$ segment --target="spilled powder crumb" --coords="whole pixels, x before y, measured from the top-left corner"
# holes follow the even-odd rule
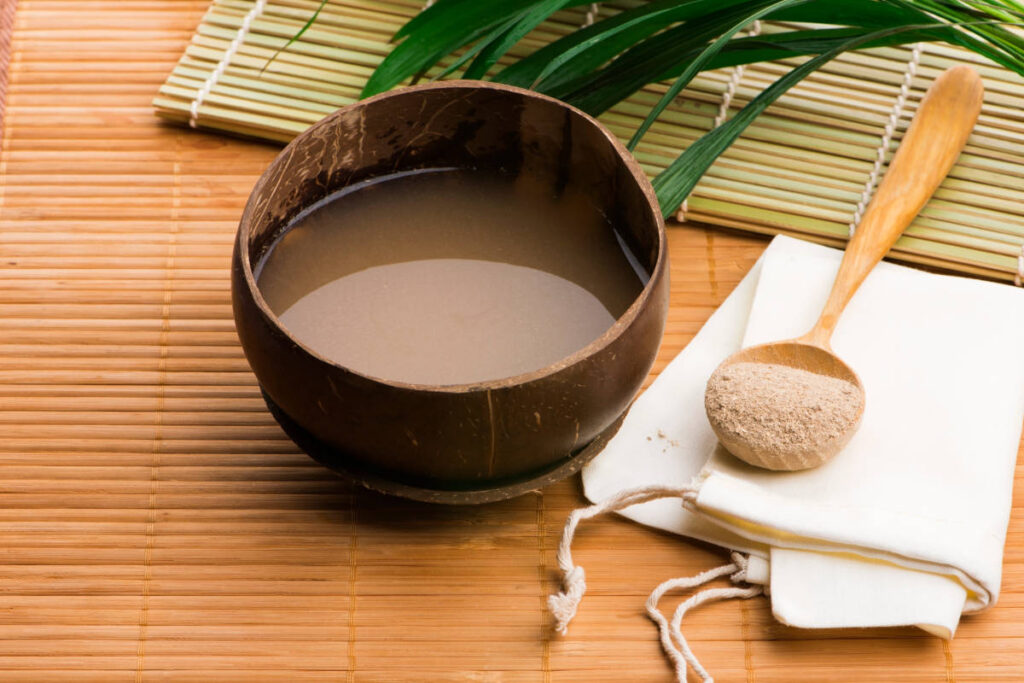
[[[863,407],[863,396],[856,386],[844,380],[782,365],[755,363],[739,363],[717,370],[709,380],[705,397],[705,406],[709,419],[722,431],[749,444],[756,452],[768,454],[815,453],[842,436],[854,425]]]
[[[679,442],[673,439],[669,439],[667,435],[660,429],[659,429],[657,433],[658,438],[667,442],[669,445],[662,449],[662,453],[667,452],[668,446],[675,447],[679,447]],[[649,441],[652,437],[647,437]]]

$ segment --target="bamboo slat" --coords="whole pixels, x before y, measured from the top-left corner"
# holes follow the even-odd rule
[[[938,73],[957,62],[972,62],[983,74],[987,91],[985,110],[960,162],[928,209],[907,231],[892,256],[899,259],[1017,283],[1024,277],[1024,212],[1014,192],[1024,169],[1024,129],[1018,113],[1024,105],[1024,79],[964,49],[923,43],[918,54],[911,47],[878,49],[843,55],[797,86],[759,118],[715,165],[695,189],[679,218],[770,234],[797,234],[828,243],[845,241],[865,193],[871,195],[874,160],[890,158],[925,90]],[[259,12],[254,0],[213,0],[192,41],[153,101],[158,114],[168,119],[237,134],[285,142],[334,109],[355,100],[367,76],[389,50],[388,38],[423,6],[412,0],[337,1],[329,3],[311,29],[284,52],[279,52],[320,3],[305,0],[271,1]],[[719,118],[737,110],[800,59],[701,74],[656,123],[635,151],[640,162],[653,177]],[[603,115],[602,120],[623,140],[628,139],[665,88],[652,84]],[[511,57],[521,57],[584,23],[586,6],[557,13],[512,50]],[[598,16],[608,16],[637,2],[601,2]],[[250,26],[232,56],[232,46],[250,13]],[[767,23],[760,30],[770,34],[793,26]]]
[[[434,507],[373,495],[337,479],[295,449],[264,408],[231,326],[228,268],[232,236],[249,189],[278,147],[159,124],[148,112],[149,99],[185,50],[208,4],[203,0],[20,0],[14,35],[6,122],[0,150],[0,681],[508,681],[668,681],[671,676],[642,607],[649,589],[668,577],[692,574],[723,562],[716,550],[614,519],[584,528],[575,551],[588,572],[589,594],[567,638],[552,636],[543,600],[556,586],[554,549],[567,512],[583,502],[575,479],[511,501],[477,508]],[[948,645],[912,629],[803,632],[776,624],[765,599],[716,605],[687,616],[686,631],[700,657],[721,681],[906,681],[1024,679],[1024,465],[1019,467],[1000,604],[966,621]],[[670,228],[672,295],[667,331],[652,377],[687,343],[758,257],[765,239],[691,225]],[[773,151],[751,143],[729,162],[740,171]],[[850,177],[836,177],[829,187],[855,187],[864,160],[836,162]],[[378,22],[393,21],[368,0],[349,0],[343,5]],[[279,0],[283,12],[309,11],[312,0]],[[419,5],[394,2],[395,23]],[[717,211],[710,198],[691,210]],[[814,176],[812,163],[789,172]]]

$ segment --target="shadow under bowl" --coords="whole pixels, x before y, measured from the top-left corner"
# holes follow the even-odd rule
[[[241,219],[232,262],[232,299],[236,326],[245,354],[278,421],[298,444],[319,461],[375,489],[423,500],[462,503],[498,500],[538,488],[577,471],[615,429],[653,364],[663,331],[668,305],[668,277],[664,225],[654,192],[643,171],[613,135],[591,117],[557,100],[521,89],[476,81],[450,81],[392,91],[338,110],[299,136],[282,151],[256,184]],[[270,310],[256,283],[254,267],[299,211],[345,187],[394,172],[441,167],[456,167],[498,171],[511,176],[526,174],[549,185],[555,194],[569,187],[586,195],[606,216],[650,277],[638,297],[604,334],[566,358],[536,371],[499,380],[462,385],[417,385],[369,377],[319,355],[298,341]]]

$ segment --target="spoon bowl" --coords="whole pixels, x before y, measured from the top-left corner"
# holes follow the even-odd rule
[[[772,470],[794,470],[805,469],[822,464],[837,454],[850,441],[864,413],[865,392],[859,377],[848,365],[827,349],[797,339],[751,346],[728,357],[716,370],[716,374],[744,363],[784,366],[834,378],[848,383],[855,388],[859,400],[851,426],[834,438],[817,442],[813,449],[795,448],[787,453],[767,452],[754,446],[749,439],[737,434],[720,420],[712,410],[708,411],[709,422],[720,442],[729,452],[750,464]]]
[[[710,423],[726,450],[750,464],[774,470],[804,469],[820,465],[835,456],[850,440],[858,427],[864,410],[865,390],[854,371],[831,352],[830,340],[841,314],[863,281],[907,228],[950,171],[961,152],[980,113],[983,95],[981,77],[969,66],[956,66],[945,71],[930,87],[887,172],[846,249],[832,289],[817,322],[807,334],[796,339],[750,347],[728,357],[711,376],[713,381],[721,372],[744,362],[762,366],[758,382],[770,375],[767,366],[780,365],[846,381],[851,385],[829,398],[851,402],[830,417],[843,416],[838,435],[834,429],[815,431],[821,406],[809,405],[805,414],[764,413],[763,409],[776,410],[780,404],[778,400],[762,405],[746,397],[731,383],[727,401],[711,401],[710,380],[705,402]],[[743,408],[739,412],[749,424],[726,426],[713,405]],[[789,387],[776,385],[771,392],[776,398]]]

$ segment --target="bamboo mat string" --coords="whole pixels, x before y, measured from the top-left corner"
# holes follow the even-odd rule
[[[232,41],[219,62],[200,88],[191,105],[190,111],[189,126],[193,128],[197,127],[200,107],[205,99],[211,92],[224,73],[227,67],[244,42],[251,29],[252,22],[264,12],[267,0],[256,0],[255,4],[245,16],[235,38]]]
[[[719,127],[726,120],[731,105],[746,69],[746,65],[740,64],[733,68],[725,89],[715,118],[712,125],[712,129]],[[683,200],[677,212],[676,219],[680,222],[685,222],[689,208],[688,198]],[[762,33],[762,22],[754,21],[747,33],[747,37],[755,37]]]
[[[4,116],[6,105],[10,65],[11,39],[13,30],[15,14],[17,7],[17,0],[2,0],[2,8],[0,8],[0,132],[4,127]]]
[[[599,11],[599,3],[591,3],[586,12],[582,26],[584,28],[588,27],[594,24]]]
[[[0,0],[0,180],[6,179],[9,144],[9,136],[10,132],[5,124],[5,117],[8,89],[11,67],[11,50],[17,0]],[[1,182],[0,187],[0,213],[4,208],[7,190],[6,182]]]
[[[547,595],[549,576],[547,557],[547,523],[545,499],[545,493],[539,490],[534,493],[536,500],[536,519],[538,562],[538,576],[540,584],[540,609],[543,618],[547,610]],[[541,671],[544,683],[551,683],[551,638],[543,638],[541,652]]]
[[[716,128],[724,123],[728,115],[729,109],[734,98],[738,87],[746,70],[746,65],[741,64],[733,68],[732,74],[728,82],[712,127]],[[762,32],[762,23],[759,21],[754,21],[747,33],[747,37],[755,37]]]
[[[1024,243],[1022,243],[1020,251],[1017,257],[1017,270],[1014,279],[1014,284],[1019,287],[1024,283]]]
[[[913,49],[905,71],[904,76],[887,122],[878,148],[873,166],[862,192],[849,225],[849,236],[852,237],[858,225],[880,179],[883,165],[890,146],[895,129],[903,115],[907,99],[922,56],[924,43],[916,43]]]
[[[174,159],[172,167],[172,175],[169,238],[165,255],[158,346],[159,358],[157,366],[156,404],[154,415],[154,432],[151,446],[149,482],[143,563],[143,575],[135,681],[141,683],[145,676],[146,646],[149,633],[151,600],[153,577],[153,557],[156,544],[159,513],[158,497],[160,493],[162,458],[164,443],[165,418],[170,350],[169,340],[173,315],[172,311],[178,242],[181,230],[181,175],[182,137],[179,132],[174,138]]]
[[[348,586],[349,605],[348,612],[347,644],[348,682],[352,683],[356,680],[357,660],[357,620],[356,613],[358,601],[359,555],[359,530],[357,510],[357,500],[354,495],[349,498],[348,512],[351,526],[351,536],[349,542],[350,566],[350,574]]]

